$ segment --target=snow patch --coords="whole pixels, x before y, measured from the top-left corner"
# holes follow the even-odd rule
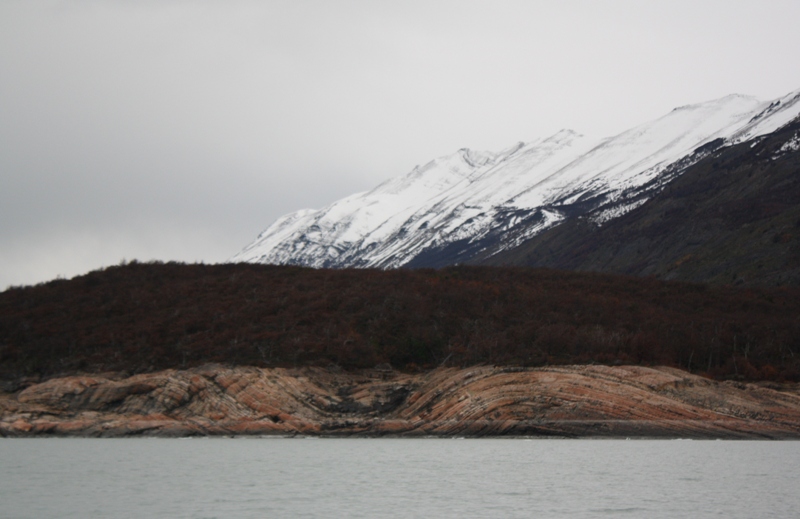
[[[649,200],[644,198],[625,204],[618,205],[602,211],[590,218],[591,221],[599,226],[611,220],[619,217],[641,206]]]
[[[791,140],[786,142],[779,150],[779,152],[784,153],[796,151],[800,150],[800,134],[796,134]]]

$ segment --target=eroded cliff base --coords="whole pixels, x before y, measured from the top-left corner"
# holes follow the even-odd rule
[[[55,378],[0,393],[0,436],[39,436],[46,435],[108,437],[138,435],[163,436],[229,435],[408,436],[469,436],[647,437],[800,439],[800,388],[793,384],[718,382],[672,368],[631,366],[567,366],[540,368],[476,367],[466,369],[442,368],[419,374],[405,374],[386,368],[351,373],[332,368],[270,369],[209,365],[186,370],[171,370],[128,376],[113,373]]]

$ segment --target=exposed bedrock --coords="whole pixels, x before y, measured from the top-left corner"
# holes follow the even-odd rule
[[[113,374],[74,376],[50,379],[13,393],[0,393],[0,436],[58,435],[99,436],[155,435],[161,436],[257,434],[273,435],[454,436],[508,436],[615,437],[622,436],[724,438],[800,438],[800,391],[797,386],[717,382],[671,368],[587,366],[566,366],[530,369],[482,366],[465,369],[443,368],[420,374],[403,374],[388,369],[354,373],[322,368],[270,369],[210,365],[183,371],[170,370],[126,377]]]

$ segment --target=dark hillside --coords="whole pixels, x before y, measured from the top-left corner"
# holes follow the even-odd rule
[[[456,267],[439,270],[326,270],[245,264],[200,265],[132,263],[31,287],[9,289],[0,294],[0,374],[7,379],[63,373],[114,371],[138,372],[188,367],[210,362],[266,366],[337,365],[346,368],[370,368],[386,361],[396,368],[413,369],[485,363],[526,366],[573,363],[667,364],[718,377],[797,380],[800,375],[800,289],[743,289],[665,282],[652,279],[522,268]]]
[[[573,270],[607,272],[707,283],[753,286],[800,286],[800,122],[795,122],[760,140],[720,149],[688,169],[645,204],[623,216],[599,226],[586,219],[572,220],[536,236],[516,248],[482,261],[483,264],[538,266]]]

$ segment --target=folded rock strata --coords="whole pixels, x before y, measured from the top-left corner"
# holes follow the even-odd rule
[[[0,436],[69,435],[99,437],[137,435],[170,436],[254,434],[262,435],[459,436],[658,437],[737,438],[800,438],[800,390],[797,386],[714,381],[669,367],[566,366],[541,368],[477,367],[466,369],[442,368],[419,374],[403,374],[388,369],[353,373],[324,368],[270,369],[210,365],[187,370],[170,370],[127,377],[112,374],[75,376],[51,379],[14,392],[0,393]]]

